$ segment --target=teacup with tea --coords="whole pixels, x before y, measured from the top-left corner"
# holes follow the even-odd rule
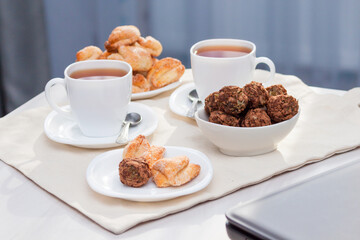
[[[132,67],[127,63],[122,61],[108,60],[88,60],[71,64],[64,71],[64,78],[55,78],[51,80],[46,84],[45,93],[49,105],[59,114],[69,119],[75,120],[84,136],[93,137],[103,137],[115,135],[119,133],[126,116],[131,97],[132,81]],[[71,110],[67,111],[57,105],[53,100],[51,93],[51,87],[58,84],[63,85],[66,90],[70,105]]]
[[[242,87],[253,80],[253,77],[256,66],[260,63],[264,63],[268,65],[270,69],[270,74],[267,81],[273,79],[275,72],[275,65],[269,58],[263,57],[256,57],[256,48],[255,44],[249,41],[236,39],[210,39],[208,40],[201,41],[193,45],[190,50],[191,60],[191,64],[196,90],[197,90],[200,100],[204,102],[204,99],[211,93],[219,90],[224,86],[234,85]]]

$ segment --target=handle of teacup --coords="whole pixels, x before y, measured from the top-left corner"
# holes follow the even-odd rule
[[[269,81],[273,80],[274,76],[276,71],[274,63],[269,58],[265,57],[259,57],[255,59],[255,69],[256,67],[259,63],[264,63],[269,66],[270,71],[270,75],[266,82]]]
[[[53,109],[54,110],[61,115],[69,119],[73,119],[73,117],[71,113],[71,111],[66,111],[59,107],[54,101],[51,94],[51,88],[56,85],[58,84],[63,86],[65,89],[66,90],[65,80],[61,78],[53,78],[46,84],[45,89],[45,95],[47,100],[49,104]]]

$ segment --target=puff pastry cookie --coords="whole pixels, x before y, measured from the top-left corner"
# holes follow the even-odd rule
[[[107,59],[109,55],[113,54],[112,53],[107,51],[106,49],[99,57],[99,59]]]
[[[147,77],[151,82],[154,87],[159,88],[163,87],[174,82],[178,81],[183,74],[184,74],[185,68],[180,61],[174,58],[168,57],[155,62],[155,63],[151,68],[148,73]]]
[[[153,61],[151,56],[150,53],[143,48],[139,46],[120,46],[118,49],[118,53],[123,57],[124,61],[125,61],[130,64],[134,72],[135,71],[148,71],[153,65]]]
[[[112,53],[108,55],[107,58],[107,59],[112,60],[117,60],[124,61],[124,58],[118,53]]]
[[[166,149],[164,147],[160,146],[158,146],[152,145],[150,148],[150,155],[147,156],[147,162],[149,165],[151,169],[153,165],[153,164],[160,159],[163,158],[164,154]]]
[[[200,171],[200,166],[195,164],[189,163],[189,158],[185,156],[177,156],[179,157],[167,158],[163,158],[157,161],[153,164],[151,169],[153,177],[153,181],[154,181],[157,187],[180,186],[187,183],[199,175]]]
[[[88,46],[78,51],[76,55],[76,61],[93,60],[98,59],[102,54],[102,50],[99,48],[95,46]]]
[[[119,46],[126,45],[130,45],[134,43],[139,40],[140,36],[140,32],[138,28],[136,26],[130,25],[125,25],[123,26],[119,26],[114,29],[109,36],[108,41],[107,40],[104,44],[105,48],[108,52],[116,52],[119,47]]]
[[[134,75],[132,79],[132,93],[137,93],[149,91],[151,87],[150,81],[147,80],[144,75],[138,73]]]
[[[123,159],[128,158],[140,158],[142,157],[146,159],[146,161],[150,168],[151,168],[154,163],[161,158],[162,158],[165,152],[165,148],[161,146],[150,145],[147,139],[142,135],[140,135],[126,145],[123,152]]]
[[[150,150],[150,144],[144,135],[139,135],[133,140],[128,143],[125,147],[123,153],[123,159],[128,158],[135,158],[144,157],[149,154]]]
[[[156,57],[160,55],[162,51],[162,46],[160,42],[154,38],[150,36],[145,37],[147,38],[140,37],[138,41],[139,44],[148,51],[151,55],[151,56]]]
[[[145,92],[157,89],[165,86],[179,80],[185,70],[185,68],[179,60],[170,57],[159,60],[157,58],[162,52],[163,48],[161,42],[151,36],[141,37],[140,31],[136,26],[128,25],[115,27],[110,34],[107,41],[104,43],[105,49],[104,53],[100,48],[93,46],[89,46],[77,52],[76,57],[76,61],[80,61],[98,59],[104,59],[124,61],[131,65],[134,73],[133,84],[133,93]],[[137,73],[139,73],[145,77],[138,76]]]

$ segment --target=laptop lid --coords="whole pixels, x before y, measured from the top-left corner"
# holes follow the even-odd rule
[[[228,221],[238,227],[260,238],[273,239],[358,239],[360,236],[360,162],[353,162],[339,168],[320,174],[281,191],[251,202],[237,206],[229,210],[226,214]]]

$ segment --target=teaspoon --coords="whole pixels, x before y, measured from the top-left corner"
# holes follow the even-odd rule
[[[142,118],[140,114],[133,112],[132,113],[128,113],[126,116],[123,127],[122,127],[119,135],[117,139],[116,138],[116,143],[120,144],[124,144],[128,143],[129,139],[128,140],[129,127],[138,125],[142,120]]]
[[[197,93],[196,89],[193,89],[193,90],[189,92],[188,97],[192,103],[191,107],[188,111],[186,115],[187,117],[194,118],[194,115],[197,109],[197,105],[200,101],[200,100]]]

